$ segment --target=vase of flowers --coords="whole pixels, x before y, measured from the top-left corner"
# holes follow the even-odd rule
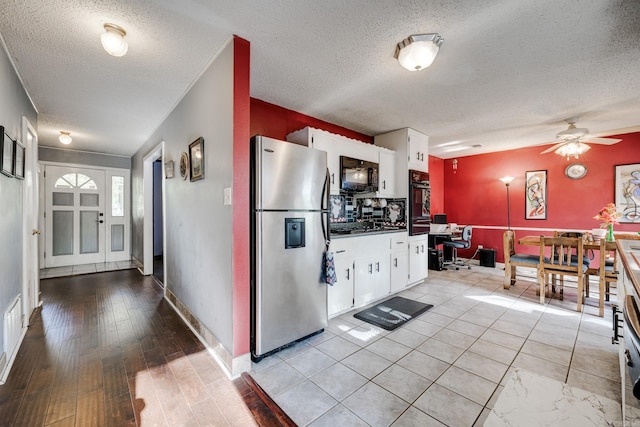
[[[592,218],[603,221],[600,227],[607,229],[606,237],[605,237],[607,241],[614,241],[613,228],[613,224],[618,224],[618,219],[622,216],[617,211],[616,207],[614,203],[610,203],[598,211],[597,215]]]

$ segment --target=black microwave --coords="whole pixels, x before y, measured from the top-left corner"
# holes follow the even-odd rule
[[[340,156],[340,176],[341,182],[340,188],[347,191],[366,192],[376,192],[378,189],[378,163],[361,160],[345,156]]]

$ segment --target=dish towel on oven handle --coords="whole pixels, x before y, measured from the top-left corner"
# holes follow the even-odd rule
[[[334,255],[332,251],[330,251],[330,241],[326,241],[326,249],[323,255],[323,262],[322,275],[327,285],[333,286],[337,281],[337,277],[335,267]]]

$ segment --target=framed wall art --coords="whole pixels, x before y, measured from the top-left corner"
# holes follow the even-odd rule
[[[200,137],[189,145],[190,176],[190,181],[196,181],[204,178],[204,139]]]
[[[0,149],[1,153],[0,162],[0,171],[1,173],[11,177],[13,176],[14,156],[14,140],[9,137],[5,132],[4,127],[0,126],[0,130],[2,138]]]
[[[25,148],[17,139],[14,143],[14,159],[13,172],[15,177],[19,179],[24,179],[25,173]]]
[[[189,174],[189,157],[187,153],[183,152],[181,155],[179,165],[179,170],[181,178],[185,181]]]
[[[547,213],[546,205],[547,195],[547,170],[539,170],[537,171],[526,171],[525,182],[526,187],[525,190],[525,219],[546,219]]]
[[[174,162],[175,161],[171,160],[170,161],[166,161],[164,164],[165,176],[166,180],[174,177]]]
[[[615,165],[615,178],[614,182],[615,192],[615,203],[617,211],[623,215],[617,220],[621,223],[640,223],[640,164],[628,164],[624,165]]]

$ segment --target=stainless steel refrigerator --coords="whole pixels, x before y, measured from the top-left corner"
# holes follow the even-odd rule
[[[326,153],[291,143],[256,135],[251,141],[251,345],[252,360],[256,361],[292,343],[321,331],[327,326],[327,284],[321,277],[324,253],[329,236],[328,209],[329,194]]]

